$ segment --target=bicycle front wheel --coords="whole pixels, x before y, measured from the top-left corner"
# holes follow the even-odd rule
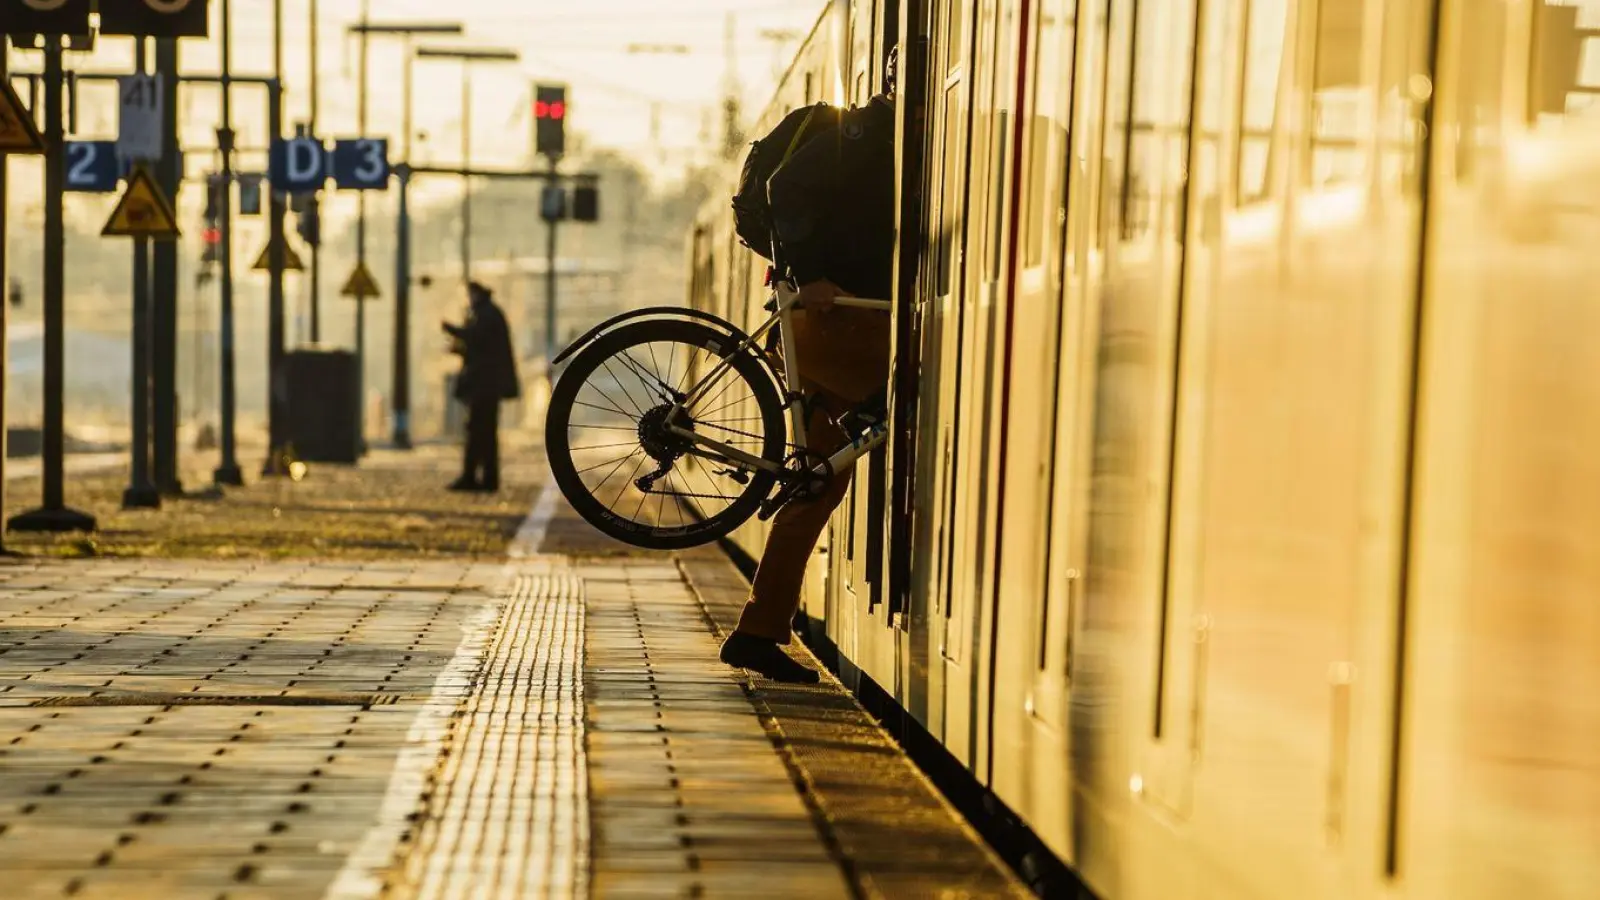
[[[739,340],[705,324],[677,319],[650,319],[627,324],[605,334],[575,355],[552,393],[546,424],[546,450],[556,483],[575,510],[599,530],[626,543],[650,549],[678,549],[707,543],[729,534],[756,511],[777,480],[772,473],[704,443],[709,440],[781,467],[787,439],[783,404],[772,377],[752,352],[734,353]],[[730,353],[730,364],[708,384],[705,380]],[[681,410],[673,410],[689,393],[696,397]]]

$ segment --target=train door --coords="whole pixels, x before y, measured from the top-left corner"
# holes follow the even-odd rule
[[[1094,372],[1092,347],[1085,342],[1085,299],[1081,276],[1069,284],[1068,267],[1079,265],[1086,198],[1093,194],[1082,164],[1098,130],[1098,87],[1103,83],[1106,1],[1049,0],[1040,4],[1030,28],[1034,46],[1028,55],[1030,112],[1024,141],[1026,166],[1020,207],[1016,317],[1008,416],[1007,485],[997,622],[993,740],[993,787],[1059,855],[1070,862],[1069,770],[1067,670],[1076,594],[1082,583],[1087,494],[1082,450]]]
[[[887,610],[878,603],[881,588],[876,541],[884,512],[883,494],[884,451],[879,450],[857,463],[849,492],[832,524],[832,564],[838,579],[839,600],[843,613],[854,619],[853,638],[847,654],[853,663],[876,678],[884,689],[896,693],[895,632],[887,627]],[[881,38],[876,3],[858,2],[851,4],[849,23],[849,53],[846,65],[849,104],[863,107],[882,88],[881,73],[876,49]]]
[[[949,605],[950,557],[955,540],[952,530],[956,440],[962,424],[956,415],[963,378],[961,354],[965,213],[969,175],[968,154],[971,77],[969,53],[974,10],[971,4],[946,1],[935,6],[931,42],[926,178],[928,236],[919,301],[922,369],[919,374],[919,409],[912,590],[907,682],[910,687],[908,708],[933,735],[944,735],[945,638]]]
[[[962,287],[958,365],[962,373],[954,410],[959,426],[954,436],[949,520],[948,595],[939,650],[945,670],[945,742],[951,753],[980,773],[988,771],[980,736],[987,737],[991,616],[985,613],[993,594],[1001,435],[998,396],[1003,375],[1006,302],[1004,267],[1010,220],[1010,191],[1017,88],[1016,79],[1020,0],[986,0],[978,5],[972,62],[972,110],[965,243],[967,259]]]
[[[1192,593],[1173,581],[1172,496],[1184,487],[1173,480],[1183,423],[1179,389],[1193,336],[1184,310],[1188,283],[1189,181],[1197,0],[1147,0],[1113,6],[1099,228],[1106,243],[1105,268],[1090,275],[1091,296],[1098,296],[1095,446],[1095,532],[1085,588],[1096,597],[1085,604],[1081,635],[1106,645],[1119,631],[1149,643],[1148,669],[1130,673],[1126,728],[1138,736],[1130,781],[1137,793],[1178,816],[1187,815],[1190,791],[1189,758],[1198,646],[1204,637],[1191,608]],[[1149,620],[1130,619],[1131,607],[1153,611]],[[1114,789],[1114,778],[1099,788]]]

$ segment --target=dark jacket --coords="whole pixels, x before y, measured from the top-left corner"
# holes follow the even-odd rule
[[[508,324],[500,308],[491,301],[475,304],[467,322],[461,326],[448,326],[449,333],[459,341],[458,351],[464,358],[455,389],[455,397],[464,402],[515,399],[521,393]]]
[[[895,110],[892,103],[879,95],[866,105],[843,112],[839,128],[806,142],[767,181],[770,209],[784,264],[802,285],[825,277],[854,295],[886,300],[891,296],[896,210]]]

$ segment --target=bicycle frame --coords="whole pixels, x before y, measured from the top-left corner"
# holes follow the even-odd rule
[[[789,388],[791,376],[796,383],[801,379],[800,364],[792,327],[792,311],[801,308],[798,291],[785,282],[779,281],[773,290],[776,308],[766,321],[730,352],[723,354],[722,359],[711,371],[691,386],[683,398],[675,403],[668,417],[669,423],[707,392],[731,366],[732,359],[756,346],[760,339],[775,326],[779,326],[786,371],[779,376],[785,403],[789,411],[795,446],[807,446],[806,410],[798,395]],[[755,469],[783,477],[787,472],[786,468],[690,430],[669,424],[667,430],[693,444],[714,450],[721,456]],[[887,420],[876,424],[827,459],[828,474],[843,470],[884,442],[888,432]],[[839,296],[835,306],[890,311],[891,301]]]

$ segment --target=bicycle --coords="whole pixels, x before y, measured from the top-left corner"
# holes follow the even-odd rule
[[[689,308],[657,307],[622,314],[594,327],[555,358],[555,365],[571,359],[552,391],[546,423],[545,448],[556,483],[575,511],[603,533],[637,547],[665,550],[696,546],[724,537],[757,513],[763,521],[792,499],[802,498],[826,485],[832,476],[885,442],[888,432],[887,418],[869,401],[840,415],[841,420],[857,419],[864,427],[843,429],[850,441],[828,458],[806,450],[807,402],[791,385],[801,382],[790,314],[800,307],[797,288],[782,279],[774,281],[766,322],[749,334],[718,316]],[[840,296],[837,306],[889,310],[890,301]],[[779,368],[759,342],[777,327],[784,364]],[[573,440],[574,433],[597,433],[592,445]],[[629,391],[625,376],[636,378],[642,387]],[[784,411],[794,440],[787,440]]]

